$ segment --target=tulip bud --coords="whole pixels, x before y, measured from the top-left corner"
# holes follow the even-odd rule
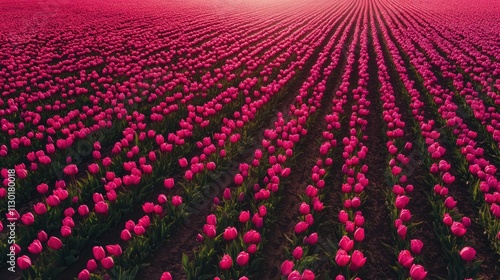
[[[292,272],[294,265],[293,261],[286,260],[282,263],[281,268],[281,272],[283,276],[287,276]]]
[[[228,255],[227,254],[223,256],[219,264],[219,266],[221,270],[229,270],[232,266],[232,258]]]
[[[464,261],[469,262],[473,260],[476,254],[476,250],[474,248],[470,247],[466,246],[468,247],[464,247],[460,252],[460,256]]]
[[[51,236],[47,242],[48,247],[54,250],[59,250],[63,245],[60,239],[56,238],[58,237]]]
[[[102,266],[107,270],[111,269],[114,265],[114,261],[112,257],[106,257],[101,260],[101,262]]]
[[[420,254],[421,251],[423,247],[423,242],[421,240],[417,239],[412,239],[410,242],[410,247],[412,252],[416,254]]]
[[[102,260],[106,255],[106,254],[103,247],[101,246],[94,246],[92,250],[93,252],[94,258],[99,261],[100,260]]]
[[[31,260],[28,256],[24,255],[17,259],[17,264],[20,268],[21,270],[25,270],[32,266]]]
[[[238,233],[236,229],[237,228],[231,227],[227,227],[229,228],[226,228],[223,234],[223,236],[224,240],[229,241],[236,239],[237,235],[238,237]]]
[[[243,251],[242,252],[241,251],[237,257],[236,262],[239,266],[244,266],[248,264],[249,258],[249,254],[247,252]]]
[[[302,258],[303,254],[303,250],[302,247],[298,246],[294,249],[294,250],[292,254],[294,258],[298,260]]]
[[[420,265],[413,264],[413,265],[410,269],[410,277],[415,280],[421,280],[425,279],[427,275],[427,271],[425,271],[424,267]]]

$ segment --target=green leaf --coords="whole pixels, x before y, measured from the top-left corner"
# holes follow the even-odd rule
[[[187,255],[183,253],[182,256],[182,264],[185,269],[187,268],[189,263],[189,259]]]

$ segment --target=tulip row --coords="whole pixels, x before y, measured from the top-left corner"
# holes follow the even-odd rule
[[[322,134],[324,140],[319,149],[321,157],[311,169],[311,183],[304,190],[303,202],[299,205],[299,217],[300,221],[296,223],[293,234],[291,232],[292,248],[288,247],[288,252],[292,251],[293,260],[285,260],[281,266],[281,272],[283,276],[291,279],[295,279],[297,273],[309,274],[313,273],[311,269],[315,260],[316,256],[312,255],[314,246],[318,243],[318,233],[314,231],[315,225],[322,222],[322,216],[323,204],[321,200],[324,195],[325,182],[333,162],[331,157],[333,150],[337,145],[337,141],[331,130],[340,131],[340,121],[343,110],[343,106],[347,101],[344,91],[338,90],[332,101],[332,114],[325,115],[326,129]],[[344,34],[339,43],[341,45],[347,43],[348,34],[352,32],[352,27],[356,25],[361,20],[358,9],[354,13],[358,15],[357,20],[352,20],[345,28]],[[355,59],[349,59],[349,63],[345,69],[342,78],[343,83],[338,87],[347,89],[349,87],[350,69]],[[335,69],[340,58],[340,53],[334,52],[332,57],[330,66]],[[352,51],[356,46],[356,39],[349,46]],[[315,224],[310,224],[307,220],[313,220]],[[355,33],[353,38],[358,38]],[[329,77],[327,75],[323,81]],[[303,249],[303,245],[307,246]]]
[[[479,215],[482,223],[489,232],[490,238],[495,247],[499,246],[500,223],[499,218],[500,212],[495,195],[498,194],[498,181],[495,176],[496,171],[496,167],[484,158],[483,148],[477,147],[479,142],[475,140],[478,135],[473,129],[469,128],[464,120],[460,116],[456,115],[457,105],[453,103],[452,98],[453,94],[447,89],[443,90],[428,90],[434,94],[433,100],[436,104],[440,104],[442,100],[447,100],[438,108],[441,115],[441,121],[451,128],[453,128],[453,134],[457,136],[456,141],[457,145],[461,148],[462,157],[457,161],[462,163],[462,167],[459,168],[464,176],[468,176],[474,182],[472,192],[479,203],[482,204]],[[429,48],[425,48],[425,53],[434,53],[430,62],[443,65],[443,67],[450,68],[445,60],[434,61],[439,56],[434,49]],[[481,191],[485,197],[482,199],[477,195]],[[427,70],[426,74],[430,76],[433,73]],[[450,135],[449,139],[456,139]],[[450,73],[446,75],[454,76]],[[483,185],[482,189],[479,187]],[[443,73],[449,73],[444,71]]]
[[[456,206],[457,202],[448,193],[448,189],[456,178],[450,174],[451,165],[443,159],[445,148],[439,145],[440,134],[433,128],[435,122],[432,120],[425,122],[423,115],[417,115],[418,111],[412,112],[420,124],[421,136],[418,141],[422,147],[427,146],[427,151],[429,155],[428,159],[433,159],[427,165],[430,170],[432,184],[435,185],[433,190],[434,194],[431,203],[435,211],[435,215],[436,219],[443,219],[444,225],[440,224],[436,225],[437,232],[444,248],[443,249],[447,254],[450,264],[449,274],[453,277],[459,277],[456,275],[465,275],[474,273],[474,267],[469,272],[469,267],[463,266],[460,261],[459,253],[462,249],[463,244],[463,240],[462,236],[466,233],[466,229],[464,225],[470,225],[470,220],[466,217],[461,217]],[[412,87],[410,83],[405,83],[407,93],[412,92]],[[419,93],[413,90],[412,98],[419,101]],[[409,77],[400,72],[399,73],[403,80]],[[421,100],[418,104],[425,104]],[[457,221],[461,218],[461,222]]]
[[[393,249],[398,262],[397,269],[398,279],[407,279],[409,275],[413,279],[425,279],[428,273],[423,266],[419,264],[419,257],[413,258],[412,253],[418,255],[421,253],[424,243],[418,238],[411,239],[415,234],[411,231],[416,225],[411,222],[412,215],[410,210],[407,207],[410,201],[414,186],[407,182],[407,174],[416,164],[411,157],[407,155],[411,150],[413,146],[411,142],[405,142],[405,136],[406,124],[402,119],[402,115],[399,107],[395,104],[396,99],[394,89],[390,81],[390,77],[386,67],[387,63],[384,58],[382,48],[377,35],[377,30],[374,20],[371,24],[372,35],[378,68],[378,76],[380,87],[380,92],[383,110],[383,119],[386,123],[387,130],[386,135],[388,139],[386,144],[388,155],[387,177],[389,183],[387,192],[387,198],[393,226],[393,240],[396,245]]]

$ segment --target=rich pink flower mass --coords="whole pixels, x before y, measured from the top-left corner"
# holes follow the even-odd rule
[[[494,257],[500,252],[500,35],[500,5],[499,1],[311,0],[207,0],[165,1],[147,0],[17,1],[0,0],[0,234],[0,279],[9,279],[7,265],[22,271],[24,278],[104,279],[145,276],[160,279],[274,279],[280,274],[283,279],[490,279],[500,273]]]

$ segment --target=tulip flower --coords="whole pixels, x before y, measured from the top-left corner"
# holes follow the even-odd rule
[[[117,257],[121,255],[122,253],[122,249],[120,245],[116,244],[114,245],[108,245],[106,246],[106,250],[109,254],[114,256]]]
[[[232,227],[227,227],[229,228],[226,228],[223,234],[223,236],[224,240],[229,241],[233,240],[238,236],[238,232],[237,232],[236,228]]]
[[[365,257],[364,256],[362,252],[358,250],[354,250],[351,257],[351,265],[348,267],[353,271],[355,271],[361,268],[366,262],[367,258]]]
[[[229,270],[232,266],[232,259],[228,254],[224,255],[219,263],[219,266],[221,270]]]
[[[172,189],[174,187],[175,183],[173,178],[168,178],[164,180],[164,187],[168,189]]]
[[[56,238],[58,237],[51,236],[48,240],[47,243],[48,247],[54,250],[59,250],[63,245],[60,239]]]
[[[107,203],[103,201],[100,201],[96,203],[94,208],[96,213],[104,215],[108,215],[108,211],[109,207]]]
[[[364,228],[357,228],[354,233],[354,240],[358,242],[362,242],[364,240],[365,236]]]
[[[240,266],[244,266],[248,264],[249,258],[249,254],[247,252],[243,251],[239,253],[236,259],[236,263]]]
[[[241,211],[239,217],[239,221],[242,223],[246,223],[250,218],[250,212],[248,211]]]
[[[21,220],[23,223],[23,224],[28,226],[29,225],[33,224],[35,220],[34,215],[30,212],[27,213],[22,215]]]
[[[114,265],[114,261],[112,257],[106,257],[101,260],[101,263],[104,269],[108,270],[112,268]]]
[[[314,280],[315,278],[315,274],[310,270],[306,269],[302,274],[301,280]]]
[[[133,237],[132,236],[129,230],[128,229],[124,229],[124,231],[123,229],[120,235],[120,237],[123,241],[127,241],[129,240]]]
[[[410,268],[413,264],[414,259],[411,254],[408,250],[401,250],[398,257],[398,262],[403,266],[407,268]]]
[[[425,271],[424,267],[420,265],[413,264],[411,268],[410,269],[410,277],[413,279],[417,280],[421,280],[425,279],[427,275],[427,271]]]
[[[460,256],[464,261],[469,262],[473,260],[476,254],[476,250],[474,248],[467,246],[460,251]]]
[[[421,251],[423,247],[423,242],[421,240],[417,239],[413,239],[411,240],[410,241],[410,245],[411,251],[415,254],[420,254]]]
[[[335,261],[337,264],[338,265],[342,267],[347,265],[349,262],[351,258],[352,257],[348,255],[347,252],[342,249],[339,249],[336,254]]]
[[[173,279],[170,273],[168,272],[163,272],[161,276],[160,280],[171,280]]]
[[[39,254],[43,249],[42,245],[40,241],[41,240],[35,239],[28,247],[28,251],[33,254]]]
[[[48,236],[46,232],[42,230],[40,230],[37,234],[37,238],[42,242],[46,242],[48,240]]]
[[[177,207],[182,204],[182,197],[178,196],[173,196],[172,199],[172,205],[175,207]]]
[[[25,270],[32,266],[31,260],[28,256],[24,255],[18,258],[17,259],[17,264],[21,270]]]
[[[282,263],[281,268],[281,273],[283,276],[287,276],[292,272],[294,265],[293,261],[286,260]]]
[[[90,259],[87,261],[86,268],[87,270],[92,273],[93,272],[98,268],[98,265],[95,259]]]
[[[298,246],[294,249],[294,250],[292,254],[295,259],[297,260],[301,259],[303,255],[303,251],[302,247]]]
[[[102,260],[106,255],[106,254],[103,247],[101,246],[94,246],[93,249],[92,248],[94,258],[99,261],[100,260]]]
[[[464,227],[462,223],[458,222],[453,222],[451,226],[451,230],[453,234],[454,235],[460,237],[464,235],[465,235],[466,231],[467,231],[465,227]]]
[[[89,270],[85,269],[83,269],[78,275],[78,279],[81,280],[89,280],[90,278],[90,274]]]

